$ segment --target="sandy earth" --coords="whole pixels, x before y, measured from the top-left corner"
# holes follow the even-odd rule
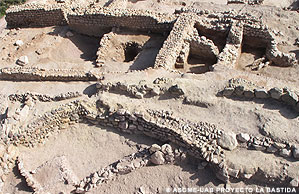
[[[73,37],[67,37],[66,33],[70,31],[68,27],[56,27],[13,29],[5,29],[5,21],[3,17],[0,21],[0,68],[18,67],[15,60],[24,55],[28,56],[30,63],[25,67],[37,67],[47,69],[69,69],[87,71],[94,70],[105,73],[104,83],[115,83],[119,82],[139,85],[144,82],[150,84],[157,78],[164,77],[168,78],[183,86],[185,90],[185,98],[200,100],[201,106],[187,104],[180,98],[171,98],[167,96],[158,96],[150,98],[137,99],[117,92],[105,92],[107,98],[118,103],[145,109],[166,110],[173,112],[174,117],[185,119],[195,122],[203,121],[214,124],[226,132],[246,133],[259,137],[264,137],[262,130],[266,130],[277,139],[299,145],[299,114],[291,108],[274,100],[246,100],[238,98],[229,98],[217,97],[217,93],[223,89],[230,78],[241,78],[250,80],[256,84],[267,88],[287,86],[299,92],[299,66],[283,68],[275,66],[269,66],[253,72],[248,66],[265,54],[264,50],[243,45],[240,59],[237,68],[223,72],[212,72],[209,68],[210,64],[201,64],[194,59],[189,61],[184,73],[179,74],[162,69],[149,69],[145,71],[129,71],[133,70],[144,70],[149,67],[153,67],[155,58],[165,39],[162,35],[157,35],[121,33],[113,37],[105,62],[105,66],[100,68],[95,65],[96,55],[101,38],[87,36],[73,32]],[[130,154],[137,152],[140,147],[150,146],[155,143],[162,145],[164,143],[144,135],[135,135],[122,133],[112,128],[99,126],[88,123],[75,123],[55,136],[50,137],[45,144],[34,148],[20,147],[20,155],[27,170],[33,171],[46,162],[58,156],[65,156],[73,172],[80,180],[94,172]],[[89,193],[134,193],[138,194],[159,193],[167,193],[166,188],[195,187],[213,188],[222,187],[241,187],[272,186],[276,184],[265,185],[264,183],[237,180],[228,184],[224,184],[217,179],[209,167],[199,170],[198,161],[189,155],[187,160],[180,164],[158,165],[147,166],[125,175],[118,176],[115,181],[109,181]],[[256,15],[264,15],[263,20],[272,28],[283,33],[277,36],[280,50],[287,53],[295,53],[298,60],[299,56],[298,46],[294,45],[294,40],[298,38],[299,22],[299,15],[295,11],[281,11],[295,2],[294,0],[281,1],[271,0],[265,0],[264,4],[270,7],[257,8],[241,5],[233,5],[229,7],[223,7],[227,0],[206,1],[196,1],[194,6],[215,10],[222,9],[234,9],[239,11],[250,10]],[[7,106],[13,111],[24,105],[19,102],[12,102],[6,99],[8,95],[18,93],[33,92],[42,94],[53,95],[69,92],[78,92],[83,95],[75,99],[87,99],[94,100],[98,98],[95,89],[95,82],[15,82],[0,80],[0,110],[1,116]],[[283,168],[287,167],[290,177],[298,176],[299,168],[298,160],[286,159],[276,155],[241,148],[233,151],[227,151],[228,164],[250,173],[256,172],[260,169],[269,174],[280,175]],[[176,9],[191,5],[192,1],[164,1],[162,5],[153,0],[145,1],[137,1],[129,0],[127,7],[173,13]],[[32,189],[28,187],[25,180],[20,174],[15,166],[6,179],[2,193],[11,194],[33,193]],[[56,102],[36,102],[26,118],[28,122],[60,105],[73,101],[73,99]],[[146,46],[132,61],[126,61],[123,45],[129,41],[134,41]],[[57,193],[69,193],[70,185],[60,184],[56,189]],[[17,40],[22,40],[25,44],[19,47],[14,45]],[[109,73],[114,71],[121,72],[117,74]],[[264,129],[264,124],[269,128]]]

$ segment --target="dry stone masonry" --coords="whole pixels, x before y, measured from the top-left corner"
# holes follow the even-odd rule
[[[273,99],[283,103],[289,106],[294,107],[292,108],[298,112],[299,112],[299,105],[298,101],[299,97],[298,95],[298,91],[293,91],[290,89],[286,87],[284,88],[280,88],[274,87],[268,90],[262,87],[260,87],[256,85],[249,81],[242,79],[230,79],[229,82],[228,87],[227,87],[223,89],[225,90],[221,91],[221,94],[226,97],[230,97],[235,96],[243,98],[251,99],[253,100],[254,98],[259,99]]]
[[[172,69],[175,67],[176,61],[181,61],[177,58],[186,57],[197,52],[203,57],[207,52],[216,63],[215,68],[225,66],[231,68],[235,66],[239,59],[242,42],[245,41],[258,38],[264,41],[267,49],[266,56],[269,61],[278,66],[287,67],[296,65],[298,63],[294,54],[287,54],[278,50],[272,30],[265,25],[258,19],[248,14],[238,14],[233,11],[205,13],[205,11],[187,7],[180,10],[175,14],[158,13],[150,11],[127,9],[120,9],[118,5],[126,1],[115,0],[110,2],[108,6],[104,7],[94,6],[90,8],[86,8],[69,4],[58,4],[50,6],[39,4],[29,4],[13,7],[8,10],[6,18],[9,27],[17,27],[67,25],[72,29],[78,32],[89,35],[100,36],[104,35],[99,47],[105,49],[108,37],[112,35],[110,31],[116,28],[142,32],[161,33],[161,34],[170,33],[168,37],[156,58],[155,67],[164,67]],[[229,30],[227,37],[222,37],[226,39],[225,47],[218,45],[218,52],[213,40],[205,39],[210,36],[207,32],[216,34],[223,33]],[[189,40],[190,50],[183,51],[186,46],[185,40]],[[262,3],[259,1],[245,1],[249,4],[256,4]],[[198,29],[200,33],[194,33],[193,25]],[[181,56],[180,52],[185,52],[185,56]],[[98,61],[102,62],[100,55]],[[247,40],[242,40],[244,36]]]
[[[85,46],[76,45],[80,51],[80,60],[84,60],[84,66],[68,68],[69,62],[62,63],[66,68],[42,67],[38,64],[33,64],[34,58],[31,52],[14,55],[13,64],[5,65],[0,69],[0,84],[23,82],[24,86],[31,82],[42,82],[38,89],[55,87],[62,83],[75,85],[71,90],[61,89],[54,95],[43,92],[30,92],[18,86],[12,93],[0,94],[0,193],[8,174],[15,165],[28,185],[36,194],[56,193],[56,185],[67,185],[74,190],[70,193],[85,193],[110,182],[121,176],[149,166],[173,164],[181,165],[189,157],[198,164],[198,170],[208,167],[221,182],[228,188],[230,183],[241,181],[256,181],[260,184],[299,187],[296,171],[299,159],[298,139],[279,138],[263,128],[271,127],[267,122],[262,124],[257,132],[249,128],[246,122],[244,126],[234,125],[237,120],[242,120],[247,116],[262,119],[257,113],[243,111],[240,107],[244,100],[263,103],[278,102],[293,110],[295,115],[299,110],[299,94],[296,80],[283,87],[274,76],[263,79],[261,75],[240,71],[239,63],[246,46],[260,49],[261,56],[254,56],[253,63],[247,66],[253,71],[260,71],[272,66],[276,71],[285,70],[290,77],[298,74],[298,58],[296,51],[292,53],[284,53],[287,42],[261,17],[246,11],[247,6],[253,9],[263,5],[264,0],[230,0],[226,2],[229,9],[204,9],[192,2],[175,2],[181,7],[170,12],[159,12],[155,9],[126,9],[133,4],[145,2],[123,0],[85,1],[58,0],[50,4],[35,2],[10,7],[6,12],[7,28],[16,28],[9,35],[17,36],[19,28],[38,28],[53,27],[59,32],[59,26],[64,26],[54,39],[76,44],[77,36],[91,36],[98,41],[91,60],[84,58]],[[57,156],[45,162],[35,169],[27,169],[26,163],[19,152],[20,148],[33,150],[77,123],[96,126],[106,129],[117,129],[121,134],[146,136],[158,143],[140,146],[131,154],[90,171],[79,179],[71,168],[66,156]],[[282,164],[283,168],[272,174],[263,169],[255,168],[249,172],[236,164],[228,157],[238,151],[246,153],[250,151],[276,158],[275,168]],[[142,68],[132,68],[138,57],[146,49],[150,50],[153,64]],[[17,53],[38,42],[30,43],[26,40],[14,39],[9,42]],[[127,70],[106,71],[112,62],[123,65],[133,65]],[[0,45],[0,50],[6,53],[3,59],[8,61],[12,53],[4,46]],[[126,49],[135,48],[134,56],[127,60],[125,56]],[[196,60],[196,64],[205,71],[187,71]],[[297,118],[285,118],[293,129]],[[157,1],[165,6],[174,5],[167,1]],[[206,114],[210,117],[221,114],[219,121],[214,118],[206,118]],[[42,34],[31,39],[42,39],[48,35]],[[3,92],[10,91],[10,86],[1,88]],[[228,124],[236,114],[241,117]],[[120,62],[116,60],[117,53],[123,57]],[[36,106],[41,106],[45,109],[37,111]],[[250,127],[256,126],[258,122],[251,122]],[[160,43],[154,44],[155,38],[160,39]],[[79,88],[88,86],[82,93]],[[263,87],[262,84],[280,87]],[[7,38],[0,37],[0,41],[7,41]],[[296,47],[298,40],[293,43],[292,48]],[[43,55],[35,49],[35,55]],[[148,58],[140,63],[149,63]],[[240,7],[239,11],[231,7]],[[44,174],[50,175],[45,180]],[[288,167],[294,172],[287,171]],[[277,115],[273,110],[272,115]]]
[[[122,159],[117,161],[112,164],[97,171],[93,173],[89,176],[84,178],[76,187],[75,193],[83,193],[91,190],[110,180],[111,181],[116,178],[116,176],[124,175],[136,170],[145,166],[156,165],[171,164],[176,162],[180,162],[186,158],[185,154],[181,148],[177,148],[173,149],[171,145],[167,144],[161,145],[154,144],[150,147],[144,148],[138,152],[125,157]]]
[[[8,68],[0,69],[0,79],[2,80],[6,80],[39,81],[85,81],[100,80],[102,76],[101,74],[95,74],[92,72],[86,72],[78,70],[66,69],[65,70],[61,69],[50,69],[50,70],[33,67],[34,68]]]
[[[171,112],[165,111],[148,110],[145,112],[138,112],[132,113],[128,110],[124,109],[115,109],[115,105],[108,101],[104,101],[100,98],[97,102],[77,101],[64,105],[47,113],[39,119],[24,127],[23,132],[14,135],[8,142],[32,147],[44,142],[51,134],[55,134],[64,129],[66,126],[76,122],[84,121],[105,126],[115,127],[124,132],[131,133],[141,133],[151,137],[156,138],[162,141],[170,141],[176,145],[186,149],[187,153],[201,160],[206,160],[216,172],[217,177],[221,180],[228,181],[231,176],[225,162],[225,154],[223,149],[232,150],[239,146],[249,149],[254,149],[270,153],[277,153],[281,156],[286,158],[293,157],[298,160],[298,149],[295,145],[291,146],[288,144],[277,142],[268,137],[262,138],[242,133],[238,134],[230,133],[220,130],[214,125],[205,122],[195,123],[181,119],[172,117]],[[149,158],[141,165],[137,165],[140,167],[146,165],[149,160],[155,164],[164,164],[166,160],[173,161],[175,160],[164,156],[159,152],[157,153],[159,147],[141,151],[141,158]],[[78,191],[89,190],[96,186],[102,181],[93,181],[91,185],[92,178],[86,178],[79,184]],[[98,175],[100,178],[108,169],[110,174],[119,173],[123,171],[112,169],[121,166],[113,164]],[[124,172],[129,172],[135,168],[131,168],[124,167]],[[130,161],[137,160],[133,154]]]
[[[82,96],[83,95],[78,92],[68,92],[64,94],[63,93],[59,95],[54,96],[39,94],[35,93],[31,93],[27,92],[29,93],[19,94],[12,94],[8,96],[9,100],[14,101],[25,102],[31,100],[33,101],[36,100],[43,102],[58,101],[74,98]]]

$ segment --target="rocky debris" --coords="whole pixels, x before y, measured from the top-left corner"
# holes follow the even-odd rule
[[[294,45],[297,46],[299,46],[299,39],[298,37],[295,41]]]
[[[236,134],[235,134],[232,132],[224,132],[217,141],[218,143],[222,148],[230,150],[234,150],[238,145],[237,138],[236,139]]]
[[[270,146],[266,149],[267,152],[271,153],[275,153],[279,150],[277,148],[272,145]]]
[[[161,91],[159,87],[153,87],[151,93],[151,94],[155,96],[159,96],[161,93]]]
[[[233,177],[234,178],[239,178],[240,170],[232,169],[233,168],[228,168],[227,171],[229,176]]]
[[[261,69],[270,65],[272,63],[269,61],[267,61],[266,57],[261,57],[263,58],[256,59],[251,65],[247,66],[250,67],[252,71],[257,71]]]
[[[177,96],[181,96],[185,94],[184,89],[180,86],[176,84],[176,85],[171,86],[168,90],[170,94]]]
[[[150,161],[154,164],[160,165],[165,163],[164,154],[160,151],[156,151],[155,153],[151,155],[151,157]]]
[[[29,64],[29,60],[27,56],[21,56],[16,62],[17,64],[21,66],[25,66],[25,65]]]
[[[245,133],[241,133],[236,136],[237,140],[241,142],[242,143],[248,142],[250,139],[250,135]]]
[[[186,64],[188,59],[189,53],[193,56],[196,57],[202,57],[208,59],[212,61],[216,61],[218,54],[219,56],[219,51],[217,46],[215,45],[213,41],[204,36],[200,36],[196,28],[193,28],[192,33],[185,39],[186,41],[183,47],[178,58],[177,62],[181,63]]]
[[[120,83],[122,82],[113,83],[109,82],[107,83],[97,83],[96,86],[97,90],[100,91],[119,92],[125,92],[125,94],[131,97],[135,97],[136,98],[141,99],[145,97],[149,97],[159,95],[163,94],[162,93],[159,87],[150,85],[151,84],[144,83],[134,84]]]
[[[145,194],[150,193],[150,188],[149,190],[148,186],[141,186],[138,190],[137,194]]]
[[[139,99],[142,99],[143,98],[143,94],[139,92],[136,92],[135,97]]]
[[[176,161],[174,160],[181,161],[185,159],[183,158],[182,157],[182,151],[178,149],[173,150],[172,146],[168,144],[166,144],[162,145],[162,147],[156,144],[153,144],[150,148],[149,150],[152,155],[151,156],[150,160],[153,164],[160,165],[164,164],[173,163]]]
[[[168,144],[164,144],[163,146],[162,144],[161,150],[165,157],[166,164],[167,163],[173,163],[175,159],[175,154],[174,154],[172,146]]]
[[[115,162],[106,167],[105,167],[100,170],[93,173],[89,176],[80,181],[76,185],[76,193],[81,193],[89,191],[94,188],[99,186],[101,184],[114,179],[115,176],[127,174],[137,169],[141,168],[145,166],[154,164],[157,165],[161,165],[175,162],[174,159],[169,162],[169,156],[174,157],[180,157],[175,161],[179,161],[183,152],[181,148],[177,149],[173,149],[169,144],[165,144],[161,146],[157,145],[158,144],[154,144],[150,147],[146,147],[140,150],[136,153],[126,156],[122,159]],[[205,167],[208,163],[206,161]]]
[[[161,146],[157,145],[158,144],[154,144],[150,147],[149,152],[152,154],[156,152],[156,151],[160,151],[161,150]]]
[[[285,148],[283,149],[281,149],[279,155],[280,153],[280,156],[287,158],[291,156],[291,150],[289,150]]]
[[[245,89],[249,89],[256,88],[257,86],[256,84],[248,80],[240,78],[233,78],[229,80],[228,83],[228,88],[235,88],[239,86],[245,87],[243,88]]]
[[[19,47],[25,44],[24,43],[22,40],[21,40],[17,40],[14,45]]]
[[[160,77],[156,78],[153,82],[155,84],[165,84],[171,82],[171,79],[166,77]]]
[[[148,159],[150,156],[149,149],[145,148],[136,153],[126,156],[122,159],[115,162],[105,167],[100,170],[93,173],[89,176],[80,181],[76,185],[76,193],[84,193],[99,186],[101,184],[113,179],[118,175],[122,175],[127,174],[135,170],[143,167],[147,165],[148,165],[149,160]]]
[[[277,142],[274,142],[273,145],[275,147],[278,149],[281,149],[286,148],[286,144]]]

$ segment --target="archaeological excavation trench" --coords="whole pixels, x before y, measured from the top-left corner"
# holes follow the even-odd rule
[[[281,3],[269,1],[167,1],[92,0],[88,1],[69,0],[57,1],[48,0],[42,3],[38,1],[9,7],[6,11],[5,19],[8,25],[0,34],[0,155],[1,159],[0,178],[0,193],[35,194],[58,193],[134,193],[138,194],[161,193],[176,193],[183,189],[199,192],[226,193],[263,193],[297,193],[299,185],[299,100],[298,31],[299,19],[297,2]],[[247,188],[244,192],[236,189]]]

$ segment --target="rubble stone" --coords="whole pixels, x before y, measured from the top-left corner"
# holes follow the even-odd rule
[[[21,56],[17,61],[16,63],[21,66],[25,66],[25,65],[29,64],[29,60],[27,56]]]
[[[279,156],[286,157],[287,158],[291,156],[291,150],[289,150],[285,148],[283,149],[281,149],[279,154],[281,155]]]
[[[160,151],[156,151],[155,153],[151,155],[151,162],[157,165],[161,165],[165,163],[164,154]]]
[[[268,92],[266,89],[255,89],[254,92],[255,92],[255,96],[258,98],[264,99],[269,97]]]
[[[24,45],[24,42],[21,40],[17,40],[15,43],[15,45],[20,47],[20,46]]]
[[[251,139],[250,138],[249,134],[243,133],[241,133],[237,135],[237,140],[238,140],[243,143],[246,142],[247,142]]]
[[[223,148],[230,150],[234,150],[237,147],[238,143],[236,138],[236,134],[235,134],[232,132],[226,132],[224,133],[223,133],[217,141],[219,145]]]
[[[279,88],[275,87],[271,89],[270,88],[269,92],[272,98],[279,100],[281,97],[283,93],[283,90]]]

